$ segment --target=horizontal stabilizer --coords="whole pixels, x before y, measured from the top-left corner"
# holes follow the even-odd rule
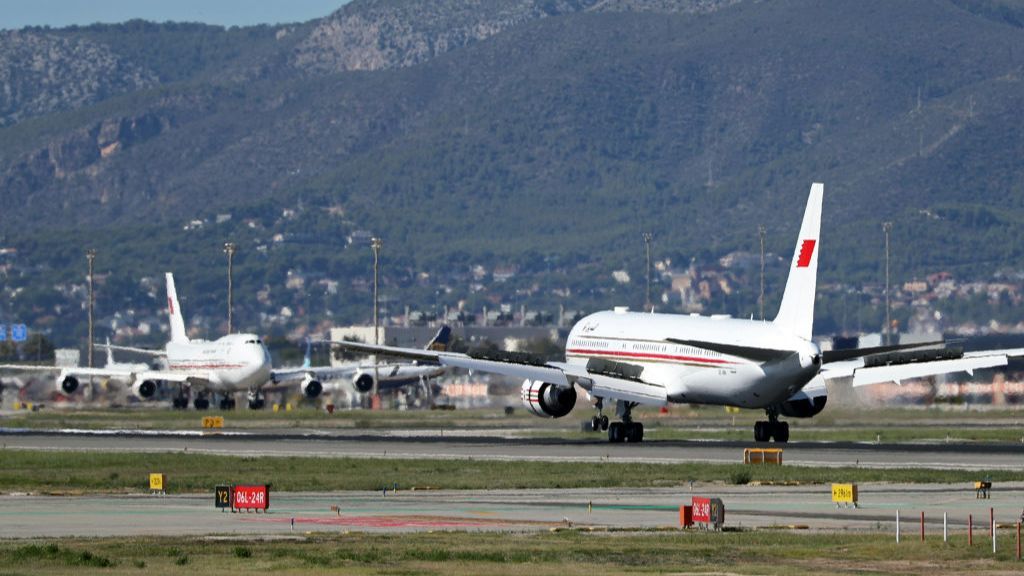
[[[863,348],[838,350],[826,351],[822,353],[822,360],[825,364],[869,356],[873,355],[933,346],[940,346],[945,344],[941,341],[929,342],[910,344],[902,344]]]

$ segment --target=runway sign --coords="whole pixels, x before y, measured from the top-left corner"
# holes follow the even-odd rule
[[[722,500],[718,498],[707,498],[694,496],[692,499],[692,518],[693,522],[703,524],[709,528],[720,529],[724,523],[725,508]]]
[[[224,423],[224,419],[220,415],[215,417],[202,417],[202,426],[204,429],[223,428]]]
[[[233,500],[232,495],[232,487],[227,485],[217,485],[215,488],[215,507],[221,509],[230,508]]]
[[[232,494],[232,510],[267,510],[269,507],[269,487],[265,485],[251,485],[247,486],[239,485],[235,485]]]
[[[151,473],[149,476],[149,480],[150,490],[154,492],[165,492],[166,480],[166,476],[161,473]]]
[[[837,507],[848,504],[857,507],[858,503],[858,492],[857,485],[849,483],[842,484],[832,483],[832,502],[836,503]]]

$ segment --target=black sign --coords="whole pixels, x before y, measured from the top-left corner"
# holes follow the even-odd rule
[[[232,487],[227,485],[219,485],[215,487],[215,504],[216,508],[231,508],[232,504]]]

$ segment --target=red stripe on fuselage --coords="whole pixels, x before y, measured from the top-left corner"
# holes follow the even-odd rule
[[[689,356],[680,356],[668,354],[660,354],[623,351],[595,350],[579,349],[569,349],[566,354],[575,354],[587,356],[609,356],[623,358],[633,358],[641,360],[669,360],[683,362],[697,362],[717,365],[734,364],[734,362],[720,359],[714,359]]]

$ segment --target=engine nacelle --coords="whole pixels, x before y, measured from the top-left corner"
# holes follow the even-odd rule
[[[565,416],[574,408],[577,398],[575,387],[560,387],[554,384],[537,381],[525,380],[521,389],[522,400],[526,407],[534,414],[541,417],[558,418]]]
[[[131,390],[133,394],[140,399],[148,399],[153,397],[157,390],[157,382],[150,380],[138,380],[133,383]]]
[[[374,386],[374,375],[370,372],[358,372],[353,379],[353,385],[356,390],[361,393],[368,393],[372,391]]]
[[[795,394],[778,406],[779,413],[784,416],[796,418],[809,418],[814,416],[821,412],[825,407],[828,395],[823,392],[818,395],[811,396],[801,390]]]
[[[59,382],[59,388],[64,394],[71,395],[79,388],[79,380],[75,376],[67,375]]]
[[[306,398],[313,399],[319,397],[323,390],[323,386],[321,382],[316,379],[313,375],[307,374],[300,387],[302,393]]]

